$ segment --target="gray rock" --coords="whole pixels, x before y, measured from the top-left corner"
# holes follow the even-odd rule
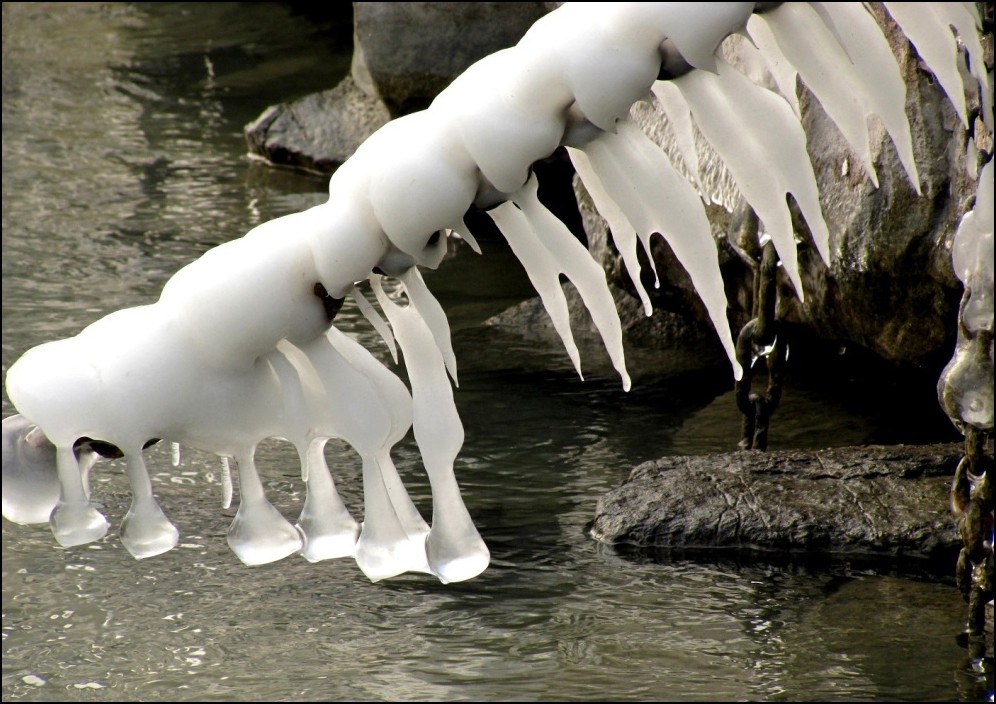
[[[322,173],[331,172],[345,161],[364,140],[389,121],[390,117],[386,108],[379,100],[370,97],[358,88],[351,78],[347,77],[334,89],[310,95],[293,102],[269,107],[260,117],[245,127],[245,133],[250,152],[274,164],[301,168]]]
[[[435,96],[469,66],[484,56],[516,44],[534,22],[552,9],[547,2],[440,2],[406,3],[370,2],[354,4],[354,51],[352,67],[353,78],[364,92],[383,101],[394,116],[405,114],[426,108]]]
[[[850,447],[818,451],[738,452],[717,455],[668,457],[638,465],[624,484],[598,501],[590,535],[601,542],[660,548],[691,549],[734,548],[795,553],[840,554],[881,558],[914,558],[941,559],[953,566],[962,543],[949,509],[948,493],[952,476],[964,449],[960,444],[947,445]]]

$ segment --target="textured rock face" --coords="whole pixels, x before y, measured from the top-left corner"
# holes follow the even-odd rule
[[[383,103],[360,90],[351,78],[347,77],[334,89],[310,95],[293,102],[269,107],[262,115],[244,128],[250,152],[263,157],[271,163],[301,168],[322,173],[331,172],[345,161],[365,139],[391,119]]]
[[[516,44],[533,23],[552,8],[548,3],[453,2],[398,3],[354,3],[354,53],[352,69],[353,78],[364,92],[383,101],[394,116],[426,108],[435,96],[470,65],[484,56]]]
[[[734,548],[817,553],[839,553],[879,557],[944,559],[950,565],[961,547],[961,540],[947,504],[950,479],[962,454],[963,446],[951,445],[842,448],[818,451],[739,452],[697,457],[668,457],[638,465],[624,484],[599,500],[590,534],[601,542],[661,548]]]
[[[950,263],[951,240],[960,216],[971,207],[975,185],[967,174],[965,129],[932,76],[922,67],[913,48],[879,7],[876,11],[881,25],[892,28],[887,33],[907,85],[907,112],[910,117],[914,151],[920,174],[922,197],[915,193],[887,135],[877,119],[870,121],[871,152],[881,185],[876,189],[817,100],[804,88],[799,88],[809,152],[821,193],[821,203],[831,236],[832,263],[828,270],[811,244],[803,222],[798,217],[799,259],[805,290],[804,304],[785,281],[781,281],[778,317],[801,333],[836,342],[857,344],[898,365],[940,370],[953,342],[960,289]],[[752,316],[752,270],[744,254],[756,246],[756,236],[742,214],[715,205],[709,213],[717,239],[730,308],[730,319],[737,330]],[[662,280],[661,288],[652,294],[654,306],[682,313],[710,326],[681,267],[662,238],[654,238],[653,256]],[[590,243],[614,283],[632,290],[620,259],[605,238],[605,225],[580,196]],[[649,101],[633,108],[633,117],[676,162],[681,162],[662,112]],[[700,138],[700,171],[707,172],[718,193],[724,191],[724,175]],[[989,35],[987,60],[991,65],[992,39]],[[728,58],[737,62],[735,47]]]

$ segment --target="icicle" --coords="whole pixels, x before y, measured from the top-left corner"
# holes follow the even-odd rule
[[[473,251],[479,255],[483,253],[478,242],[471,232],[462,221],[453,224],[448,228],[457,236],[466,241]]]
[[[703,200],[707,205],[710,201],[710,197],[699,175],[699,157],[695,143],[694,128],[691,118],[690,109],[678,89],[671,83],[667,81],[655,81],[652,90],[665,113],[675,136],[675,140],[684,164],[691,176]]]
[[[983,119],[989,131],[993,132],[993,97],[985,69],[984,57],[978,35],[978,18],[965,4],[955,2],[935,3],[883,2],[886,9],[915,47],[917,52],[937,78],[965,127],[969,127],[965,96],[965,89],[958,66],[958,43],[950,28],[955,26],[969,54],[972,73],[978,82],[982,97]]]
[[[222,497],[222,508],[227,510],[231,506],[233,498],[233,485],[230,464],[228,456],[222,456],[222,470],[221,475]]]
[[[387,298],[379,287],[375,287],[379,302],[392,324],[404,354],[411,382],[414,414],[414,435],[421,452],[432,490],[433,504],[432,526],[426,539],[426,552],[432,572],[444,583],[467,580],[482,572],[488,566],[490,554],[473,523],[461,496],[454,472],[453,463],[463,443],[464,433],[453,399],[453,392],[446,375],[445,364],[432,334],[412,298],[409,307],[402,308]]]
[[[431,332],[449,374],[455,385],[459,386],[457,374],[456,358],[452,348],[449,325],[445,313],[439,303],[427,288],[421,275],[416,267],[412,267],[398,278],[404,283],[408,296],[412,303],[417,309]]]
[[[791,192],[805,217],[822,258],[829,264],[829,235],[819,202],[818,189],[806,148],[806,138],[802,127],[784,100],[773,93],[754,84],[724,61],[719,61],[719,76],[699,71],[690,73],[674,81],[690,106],[699,129],[725,162],[738,187],[772,236],[784,267],[801,300],[804,296],[797,263],[795,238],[785,196]]]
[[[365,520],[355,544],[355,560],[366,575],[374,581],[409,571],[427,571],[424,543],[428,528],[411,501],[390,458],[389,449],[404,436],[411,424],[411,398],[403,383],[354,340],[332,326],[322,338],[303,346],[292,358],[300,374],[314,433],[322,437],[343,438],[355,448],[363,460]],[[338,499],[331,484],[315,499],[316,505],[329,503],[338,512]],[[328,474],[323,458],[313,457],[309,464],[320,467],[313,478],[309,470],[309,501],[311,481],[327,481],[320,475]]]
[[[581,180],[589,194],[597,211],[606,221],[616,247],[622,257],[628,273],[636,291],[643,305],[644,313],[649,318],[654,310],[648,294],[642,283],[641,274],[642,268],[637,255],[637,233],[619,207],[608,194],[593,168],[586,154],[578,149],[568,148],[569,155]],[[660,283],[659,275],[655,267],[650,267],[655,277],[655,287],[659,288]]]
[[[569,311],[559,278],[560,273],[553,258],[546,249],[536,238],[525,216],[520,209],[509,201],[487,212],[508,241],[513,252],[522,265],[539,296],[579,376],[583,380],[579,354],[570,326]]]
[[[154,497],[141,446],[126,451],[127,472],[132,492],[132,501],[128,512],[122,522],[120,529],[121,539],[127,550],[137,559],[148,558],[171,550],[178,542],[179,532],[165,515]]]
[[[586,145],[585,150],[595,171],[610,197],[614,199],[643,241],[649,253],[649,239],[654,232],[662,234],[687,272],[706,308],[733,365],[735,377],[740,378],[742,372],[736,358],[732,337],[726,317],[727,303],[712,232],[701,201],[688,181],[676,172],[662,151],[633,124],[623,120],[618,126],[618,135],[606,134]]]
[[[360,527],[351,515],[339,496],[324,456],[325,440],[315,440],[308,449],[304,462],[308,465],[307,494],[304,506],[296,525],[302,536],[304,543],[299,553],[310,562],[354,556]]]
[[[321,379],[321,386],[313,398],[315,425],[321,434],[344,439],[357,450],[363,460],[364,520],[356,545],[355,558],[358,565],[371,580],[376,581],[410,571],[428,571],[425,553],[425,537],[429,529],[412,502],[390,457],[390,449],[407,433],[412,421],[411,397],[403,383],[364,348],[333,326],[323,338],[302,348]],[[383,294],[376,277],[371,282],[379,301]]]
[[[878,178],[869,150],[868,115],[875,114],[880,117],[895,145],[912,184],[919,194],[919,180],[913,156],[909,124],[905,111],[906,88],[888,43],[874,19],[858,4],[827,3],[820,6],[837,29],[840,43],[814,8],[806,3],[791,3],[774,12],[753,16],[747,25],[752,37],[763,53],[777,63],[786,60],[793,66],[839,128],[877,188]]]
[[[255,447],[241,449],[236,458],[239,476],[240,502],[239,508],[228,532],[228,544],[243,563],[250,566],[264,564],[282,559],[301,550],[303,543],[298,532],[266,498],[254,461]]]
[[[84,490],[80,467],[73,448],[69,446],[56,446],[56,458],[60,488],[60,498],[50,516],[49,521],[53,534],[58,542],[66,548],[95,541],[104,537],[108,529],[108,524],[104,516],[94,508]]]
[[[615,304],[607,285],[604,271],[592,258],[587,250],[560,220],[538,200],[538,183],[534,174],[522,188],[512,196],[512,201],[520,208],[537,240],[544,246],[558,268],[575,286],[599,331],[613,365],[622,378],[624,390],[629,391],[631,383],[625,364],[621,326]]]

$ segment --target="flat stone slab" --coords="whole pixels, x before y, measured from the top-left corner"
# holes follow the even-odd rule
[[[636,467],[625,483],[598,501],[590,535],[603,543],[674,549],[730,548],[767,551],[842,554],[855,556],[949,560],[952,570],[962,542],[948,504],[950,484],[965,447],[961,444],[914,446],[863,446],[811,451],[747,451],[705,456],[675,456],[647,462]]]

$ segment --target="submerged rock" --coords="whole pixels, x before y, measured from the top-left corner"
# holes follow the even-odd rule
[[[638,465],[625,483],[599,500],[590,535],[604,543],[679,549],[728,548],[781,552],[839,554],[868,557],[941,559],[953,566],[962,542],[949,508],[948,493],[956,465],[963,455],[963,444],[917,446],[868,446],[809,451],[745,451],[714,455],[665,457]]]

